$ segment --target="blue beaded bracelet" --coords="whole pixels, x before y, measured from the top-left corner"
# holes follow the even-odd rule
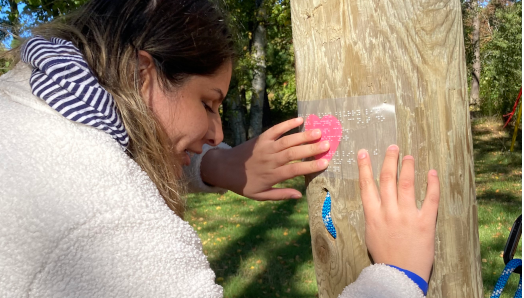
[[[415,284],[417,284],[420,289],[421,289],[425,296],[427,295],[428,285],[428,283],[422,278],[418,275],[410,271],[400,268],[396,266],[385,264],[388,266],[395,268],[400,271],[406,274],[406,276],[410,278]]]

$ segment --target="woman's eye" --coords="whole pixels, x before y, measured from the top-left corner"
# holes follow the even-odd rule
[[[213,113],[214,113],[213,109],[203,102],[202,103],[203,105],[208,112]]]

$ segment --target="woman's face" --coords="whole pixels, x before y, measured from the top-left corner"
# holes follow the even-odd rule
[[[142,81],[142,95],[154,113],[167,134],[173,152],[184,165],[190,165],[189,153],[202,153],[202,146],[206,143],[213,146],[218,145],[223,139],[222,125],[219,113],[219,107],[227,94],[232,72],[232,64],[229,60],[221,66],[216,73],[210,76],[195,75],[190,77],[180,86],[171,91],[165,91],[158,82],[155,68],[146,65],[142,73],[142,56],[140,66]]]

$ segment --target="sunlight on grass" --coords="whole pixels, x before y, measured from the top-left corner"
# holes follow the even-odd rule
[[[199,234],[206,254],[217,277],[217,282],[224,286],[225,297],[257,297],[261,296],[280,297],[315,297],[317,291],[311,252],[311,243],[308,225],[307,203],[305,199],[276,202],[258,202],[247,199],[230,192],[223,195],[201,194],[189,195],[188,200],[189,209],[185,217]],[[286,182],[285,187],[295,187],[300,190],[304,190],[303,177]]]
[[[498,119],[482,118],[472,122],[473,129],[477,198],[478,203],[479,235],[481,246],[482,272],[484,287],[484,296],[489,298],[505,265],[502,257],[502,253],[513,222],[522,212],[522,153],[521,144],[517,143],[516,152],[509,152],[512,130],[503,130],[502,125]],[[518,283],[518,275],[513,274],[508,282],[501,297],[509,298],[514,296]],[[515,258],[521,258],[522,244],[520,244]]]
[[[188,210],[186,218],[198,233],[202,241],[205,253],[217,277],[216,282],[224,286],[224,297],[316,297],[317,288],[311,249],[311,239],[308,223],[308,209],[306,199],[272,202],[259,202],[250,200],[229,192],[223,195],[209,194],[193,194],[188,196]],[[475,165],[483,279],[484,283],[484,296],[489,298],[504,265],[501,254],[513,222],[521,213],[522,191],[522,157],[520,143],[513,154],[508,151],[512,135],[501,129],[501,123],[492,119],[483,118],[473,122]],[[513,297],[518,283],[518,275],[513,275],[501,297]],[[291,187],[305,191],[303,178],[296,178],[285,182],[280,187]],[[521,258],[520,249],[516,258]]]

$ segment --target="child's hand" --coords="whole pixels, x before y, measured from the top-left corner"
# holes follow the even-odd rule
[[[434,243],[439,196],[439,181],[436,170],[429,170],[426,196],[422,207],[419,211],[416,205],[414,181],[414,160],[412,156],[407,156],[403,158],[399,181],[397,186],[397,165],[399,153],[399,149],[395,144],[388,148],[380,176],[380,192],[378,192],[373,176],[369,154],[364,149],[358,152],[359,179],[366,223],[366,244],[375,263],[383,263],[396,266],[415,273],[428,282],[434,258]]]
[[[314,156],[329,150],[329,141],[312,144],[308,144],[321,138],[321,130],[313,130],[281,137],[286,132],[303,124],[303,118],[295,118],[274,126],[259,136],[229,150],[211,150],[203,158],[201,166],[201,176],[206,183],[226,189],[255,200],[279,200],[293,198],[299,198],[303,195],[297,190],[286,188],[287,189],[271,188],[276,184],[291,178],[316,172],[326,169],[328,165],[328,161],[324,159],[293,163],[289,162]]]

